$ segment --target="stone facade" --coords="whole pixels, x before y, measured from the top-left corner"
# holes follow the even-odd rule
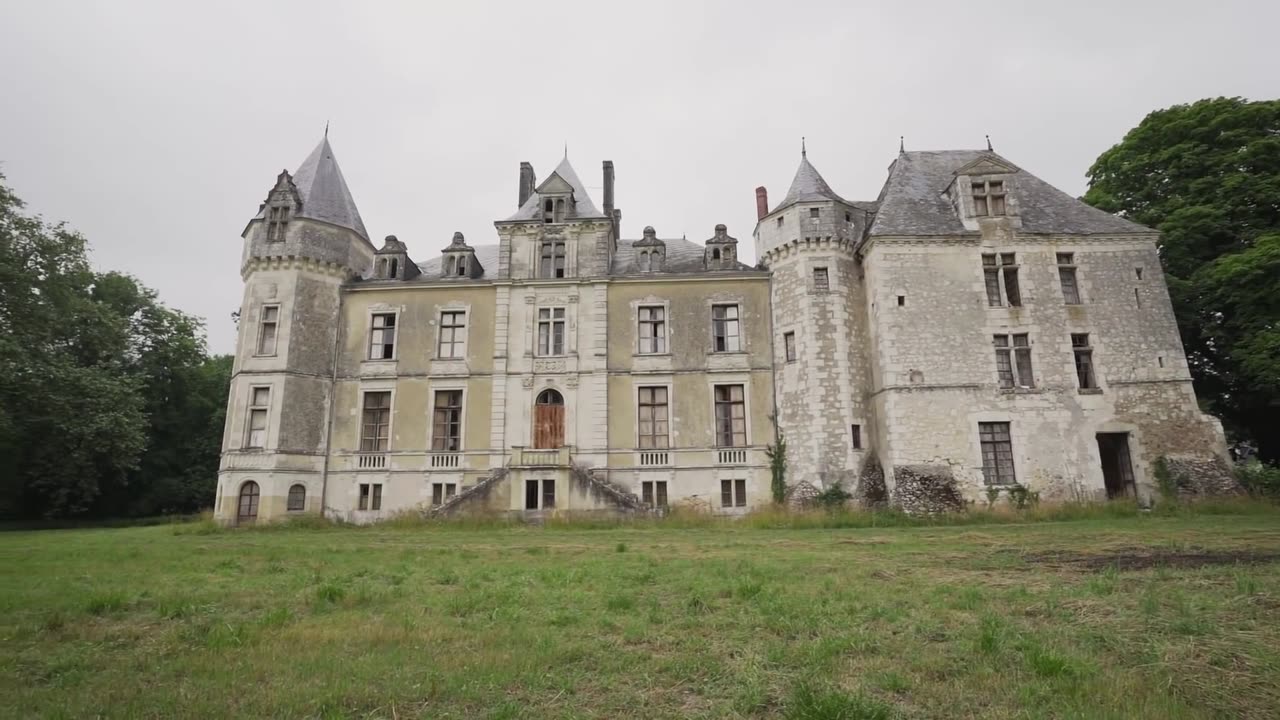
[[[611,161],[603,163],[603,207],[597,208],[567,159],[540,183],[528,162],[520,166],[519,209],[495,224],[497,244],[471,244],[458,232],[431,261],[414,262],[409,244],[392,237],[374,248],[326,139],[293,175],[282,172],[243,234],[245,290],[215,511],[222,522],[243,524],[307,512],[367,523],[401,512],[470,513],[628,512],[680,505],[733,515],[770,501],[767,448],[781,431],[787,436],[789,481],[808,496],[838,483],[864,502],[930,512],[985,496],[987,487],[1023,485],[1050,500],[1153,495],[1156,459],[1176,455],[1180,478],[1214,464],[1224,453],[1220,426],[1198,410],[1150,230],[1082,205],[991,152],[901,153],[877,201],[850,201],[836,195],[805,156],[785,198],[770,208],[764,187],[757,190],[756,269],[738,262],[737,241],[720,225],[704,244],[661,238],[649,227],[637,241],[620,238]],[[1076,360],[1086,352],[1086,388]],[[1002,337],[1011,360],[1002,373]]]

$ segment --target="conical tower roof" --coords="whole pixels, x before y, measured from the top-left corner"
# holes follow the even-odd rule
[[[293,180],[302,201],[302,208],[295,216],[321,221],[352,230],[367,240],[369,236],[333,152],[326,135],[293,174]]]
[[[803,150],[801,161],[787,194],[782,200],[771,212],[775,212],[798,202],[806,202],[830,200],[850,204],[832,190],[820,173],[807,159],[807,152]]]

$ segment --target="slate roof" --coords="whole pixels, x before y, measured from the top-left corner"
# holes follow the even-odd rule
[[[714,273],[704,266],[704,246],[683,238],[662,240],[665,244],[665,259],[661,271],[651,272],[640,272],[633,244],[641,242],[641,239],[620,239],[610,269],[610,275],[656,275],[669,274]],[[745,271],[754,270],[751,266],[738,262],[735,269]]]
[[[875,211],[875,202],[847,201],[834,192],[819,172],[807,159],[807,153],[803,152],[801,161],[788,192],[779,203],[771,210],[770,215],[796,203],[831,200],[873,212]]]
[[[368,241],[368,234],[326,136],[321,141],[292,176],[293,182],[297,188],[303,204],[302,209],[296,216],[318,220],[353,230]],[[265,208],[258,213],[257,218],[265,218]]]
[[[964,227],[958,213],[945,192],[954,180],[956,170],[983,157],[989,157],[1008,165],[1012,164],[994,152],[982,150],[955,150],[951,151],[916,151],[900,153],[881,192],[878,210],[868,234],[872,236],[899,235],[948,235],[974,233]],[[1024,169],[1007,176],[1008,191],[1017,205],[1022,233],[1065,234],[1111,234],[1150,233],[1154,230],[1092,207],[1055,188]]]
[[[580,218],[594,218],[605,217],[601,211],[594,205],[582,182],[577,175],[566,156],[552,173],[558,175],[572,187],[575,207],[573,217]],[[540,219],[540,198],[535,191],[526,201],[515,214],[505,219],[504,222]],[[546,181],[545,177],[542,182]]]

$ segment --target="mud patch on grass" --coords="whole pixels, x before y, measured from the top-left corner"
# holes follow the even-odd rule
[[[1019,554],[1023,561],[1044,567],[1091,571],[1102,571],[1107,570],[1128,571],[1158,568],[1172,568],[1177,569],[1227,565],[1250,565],[1280,562],[1280,552],[1256,552],[1240,550],[1210,550],[1194,548],[1179,550],[1145,547],[1115,549],[1105,553],[1089,554],[1066,551],[1050,551]]]

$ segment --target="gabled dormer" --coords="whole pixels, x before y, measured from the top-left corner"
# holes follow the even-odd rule
[[[635,254],[636,265],[640,272],[660,272],[664,268],[666,256],[666,243],[656,237],[656,232],[652,226],[646,226],[643,231],[643,238],[632,244]]]
[[[409,256],[407,252],[407,246],[393,235],[389,235],[385,239],[383,247],[376,252],[374,267],[374,279],[387,280],[409,280],[417,277],[420,273],[419,269]]]
[[[727,227],[723,224],[716,224],[714,236],[705,242],[704,255],[704,266],[709,270],[732,270],[739,269],[737,258],[737,239],[727,235]]]
[[[539,200],[540,216],[543,223],[561,223],[575,214],[574,210],[575,206],[574,187],[555,171],[534,190]]]
[[[953,183],[948,189],[948,195],[966,225],[976,224],[982,218],[1016,218],[1018,213],[1012,178],[1020,169],[993,153],[986,153],[955,171]]]
[[[472,279],[481,277],[484,271],[477,258],[473,247],[466,244],[463,232],[454,232],[450,245],[442,250],[443,256],[441,278],[465,278]]]
[[[291,218],[302,209],[301,197],[290,173],[283,169],[267,198],[260,208],[260,212],[266,223],[266,242],[282,242],[285,238],[285,232]]]

